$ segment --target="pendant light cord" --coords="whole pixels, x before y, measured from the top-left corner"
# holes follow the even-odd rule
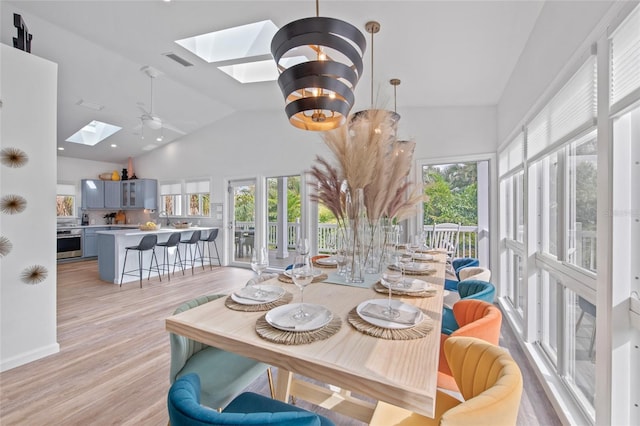
[[[316,0],[316,17],[319,17],[319,0]]]
[[[374,60],[374,32],[376,31],[371,31],[371,84],[371,108],[373,109],[374,104],[373,101],[374,95],[373,97],[374,77],[374,66],[373,68]]]

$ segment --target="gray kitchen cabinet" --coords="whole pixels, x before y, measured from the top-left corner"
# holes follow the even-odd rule
[[[104,202],[104,181],[96,179],[83,179],[81,182],[81,209],[102,209],[105,207]]]
[[[151,179],[134,179],[136,180],[121,181],[121,208],[126,209],[157,209],[157,180]]]
[[[121,209],[121,203],[122,181],[104,181],[104,208],[111,209]]]
[[[83,257],[96,257],[98,254],[97,240],[97,236],[96,231],[102,231],[109,230],[111,227],[93,227],[84,229],[83,248]]]

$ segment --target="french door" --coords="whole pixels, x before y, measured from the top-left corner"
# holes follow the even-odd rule
[[[231,265],[246,267],[250,265],[251,257],[255,246],[256,230],[256,179],[249,179],[247,180],[235,180],[229,182],[228,191],[229,220],[228,227],[230,237],[228,251]]]

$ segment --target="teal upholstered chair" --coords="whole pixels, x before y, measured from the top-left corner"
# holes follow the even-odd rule
[[[170,332],[171,355],[170,374],[170,383],[174,383],[178,378],[190,373],[197,373],[203,383],[199,394],[203,404],[216,409],[225,407],[233,398],[239,394],[260,375],[267,373],[269,377],[269,383],[272,389],[271,373],[268,365],[263,363],[198,342]],[[200,297],[185,303],[178,307],[174,314],[180,313],[223,296],[224,295],[210,295]]]
[[[267,425],[290,426],[334,426],[333,422],[326,418],[317,414],[280,401],[249,392],[242,393],[228,404],[225,409],[220,412],[204,406],[200,405],[200,380],[196,374],[188,374],[177,380],[170,388],[167,401],[170,422],[170,426],[200,426],[223,425]]]
[[[445,289],[452,291],[457,291],[458,282],[461,280],[460,275],[460,270],[469,267],[475,267],[479,266],[479,260],[475,258],[464,257],[466,258],[457,258],[452,260],[452,267],[455,273],[457,280],[445,279]]]
[[[460,296],[460,300],[473,299],[482,300],[490,303],[494,303],[495,291],[495,286],[489,282],[485,281],[469,279],[458,282],[458,291]],[[443,306],[442,326],[441,331],[445,334],[450,334],[460,327],[454,317],[452,309]]]

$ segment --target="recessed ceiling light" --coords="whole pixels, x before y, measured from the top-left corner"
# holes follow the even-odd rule
[[[270,60],[251,62],[231,65],[221,66],[217,68],[241,83],[251,83],[269,81],[274,81],[278,79],[279,73],[276,65],[272,58]],[[309,59],[303,56],[297,56],[289,58],[284,58],[280,61],[288,67],[305,62]]]
[[[120,130],[121,130],[121,127],[94,120],[92,121],[66,140],[66,141],[86,145],[93,146],[103,140]]]
[[[57,148],[59,151],[63,151],[64,149],[64,147],[59,147]]]
[[[116,148],[117,146],[117,144],[111,144],[112,149],[113,148]]]
[[[158,136],[156,139],[156,141],[161,142],[163,141],[163,136]]]
[[[270,48],[271,40],[279,28],[270,20],[258,22],[191,37],[174,41],[209,63],[214,62],[230,61],[249,58],[256,58],[262,56],[266,59],[271,56]]]

